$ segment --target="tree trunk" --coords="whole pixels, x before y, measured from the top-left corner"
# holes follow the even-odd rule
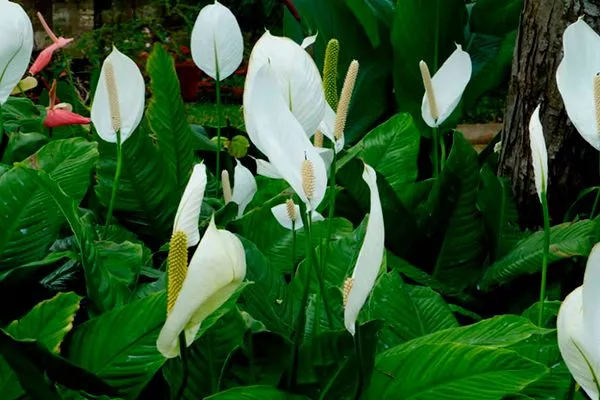
[[[561,222],[567,210],[583,188],[597,185],[599,180],[598,152],[583,140],[568,118],[556,82],[555,74],[562,57],[562,36],[565,28],[580,16],[598,32],[600,27],[600,0],[525,0],[515,51],[503,131],[499,173],[511,179],[523,226],[537,225],[541,219],[539,201],[535,191],[530,152],[528,126],[531,115],[537,105],[541,103],[541,116],[549,157],[549,202],[553,223]]]

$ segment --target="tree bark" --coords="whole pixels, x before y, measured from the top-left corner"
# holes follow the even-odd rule
[[[597,185],[600,180],[599,175],[598,152],[583,140],[568,118],[556,82],[555,74],[562,57],[562,36],[566,27],[582,16],[598,33],[600,26],[600,0],[525,0],[512,68],[502,139],[499,173],[511,179],[514,192],[520,212],[522,226],[538,225],[541,219],[539,200],[535,191],[530,151],[528,126],[531,115],[537,105],[541,104],[541,116],[549,157],[549,181],[548,188],[549,204],[554,223],[561,222],[567,210],[583,188]]]

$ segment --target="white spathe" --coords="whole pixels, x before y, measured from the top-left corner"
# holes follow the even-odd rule
[[[170,358],[176,357],[179,353],[178,337],[181,332],[185,331],[187,347],[192,344],[203,321],[226,302],[241,284],[246,274],[246,264],[245,253],[242,243],[234,234],[216,227],[213,217],[191,261],[180,293],[173,308],[161,330],[157,342],[157,347],[163,356]]]
[[[256,83],[256,77],[259,70],[267,64],[271,65],[277,78],[278,85],[275,87],[285,100],[286,104],[301,125],[306,136],[310,137],[315,133],[324,117],[326,103],[322,80],[317,66],[305,49],[289,38],[275,36],[266,31],[255,45],[250,56],[244,94],[244,110],[246,114],[249,98],[249,94]],[[246,127],[249,135],[258,149],[262,151],[262,144],[256,139],[256,128],[246,117]],[[288,137],[291,133],[283,125],[275,134]]]
[[[299,205],[294,205],[295,209],[296,220],[294,224],[288,212],[288,206],[284,203],[271,208],[271,211],[278,223],[285,228],[289,230],[293,229],[296,230],[302,229],[304,225],[301,218]],[[311,211],[311,219],[313,223],[324,220],[323,216],[319,213],[315,211]]]
[[[21,80],[29,64],[33,48],[33,30],[31,21],[24,10],[19,4],[6,0],[0,0],[0,39],[0,105],[5,103],[13,90]]]
[[[470,57],[468,53],[462,50],[462,46],[458,45],[456,49],[433,76],[432,81],[433,91],[439,114],[438,120],[434,119],[431,113],[430,106],[426,93],[424,94],[422,102],[422,117],[428,126],[435,128],[440,126],[452,113],[458,104],[467,85],[471,77],[472,71],[472,65]]]
[[[249,136],[252,141],[268,158],[272,168],[279,175],[288,182],[301,199],[307,206],[307,210],[314,210],[324,198],[327,185],[327,172],[324,160],[312,144],[308,136],[304,134],[301,126],[298,121],[288,108],[287,103],[279,90],[276,73],[273,66],[265,63],[256,73],[250,89],[246,94],[245,109],[246,125],[251,124],[254,128],[254,134]],[[311,184],[313,193],[305,193],[303,182],[302,169],[306,159],[312,167],[313,180]],[[285,130],[285,135],[281,131],[283,126]]]
[[[385,235],[382,208],[376,180],[376,171],[366,163],[362,177],[367,184],[370,190],[370,209],[368,223],[363,243],[360,250],[352,276],[353,283],[348,295],[346,304],[344,308],[344,324],[347,330],[353,335],[355,334],[355,324],[360,311],[374,286],[376,280],[383,260]]]
[[[242,62],[243,56],[243,39],[241,31],[235,16],[228,8],[216,1],[212,4],[205,6],[200,12],[196,20],[191,37],[191,51],[194,62],[201,70],[214,79],[222,80],[233,74]]]
[[[243,215],[246,208],[253,198],[257,190],[257,185],[255,177],[252,174],[250,170],[237,160],[236,161],[236,166],[234,169],[234,186],[231,201],[235,202],[238,206],[238,212],[237,217],[239,218]]]
[[[173,229],[173,233],[178,232],[185,232],[187,239],[187,247],[195,246],[200,240],[200,236],[198,226],[198,222],[202,203],[207,183],[206,166],[202,163],[194,166],[192,174],[185,189],[176,213]]]
[[[325,136],[334,144],[335,152],[338,153],[343,150],[345,143],[345,138],[343,134],[336,140],[334,133],[335,129],[336,119],[337,116],[335,111],[327,104],[326,104],[324,116],[319,126],[319,131]]]
[[[121,143],[125,142],[137,128],[142,119],[145,105],[145,84],[143,76],[137,64],[131,59],[122,53],[114,46],[112,52],[104,61],[96,89],[91,111],[91,119],[99,136],[106,142],[117,143],[117,133],[113,128],[110,96],[107,81],[107,63],[112,64],[116,93],[116,101],[120,115],[120,129]]]
[[[600,38],[586,22],[581,17],[578,21],[568,26],[563,34],[563,44],[564,56],[557,69],[556,75],[557,85],[569,117],[581,136],[596,149],[600,151],[600,128],[597,123],[594,89],[594,78],[600,71]]]
[[[595,380],[600,372],[600,344],[598,340],[600,333],[600,288],[600,247],[598,243],[592,250],[588,258],[583,285],[576,289],[564,299],[559,311],[557,322],[557,333],[559,350],[569,370],[577,382],[592,399],[598,399],[600,390]]]
[[[536,189],[541,203],[542,199],[546,192],[548,175],[548,159],[547,150],[544,137],[542,124],[539,115],[540,109],[540,105],[538,105],[532,114],[529,125],[529,134],[533,168]]]

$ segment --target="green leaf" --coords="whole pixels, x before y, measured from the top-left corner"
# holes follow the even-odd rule
[[[348,6],[358,21],[359,21],[368,37],[373,47],[379,47],[380,41],[378,22],[377,18],[370,8],[368,4],[362,0],[345,0],[345,2]]]
[[[159,331],[166,319],[166,297],[164,291],[149,296],[108,312],[81,325],[75,329],[69,348],[69,358],[76,364],[94,373],[119,390],[125,398],[135,398],[152,377],[164,363],[166,359],[157,351],[156,344]]]
[[[26,315],[22,318],[13,322],[6,328],[6,332],[15,338],[22,340],[35,340],[42,344],[52,352],[58,353],[62,342],[65,336],[72,328],[75,314],[79,308],[79,304],[81,297],[72,292],[67,293],[59,293],[51,299],[43,301],[37,305]]]
[[[2,163],[11,164],[15,162],[21,161],[37,151],[44,145],[47,144],[50,140],[47,136],[36,132],[26,133],[16,132],[9,135],[9,140],[3,155],[2,158]]]
[[[250,386],[246,387],[239,387],[230,389],[216,394],[206,398],[205,400],[298,400],[303,399],[303,397],[282,392],[275,388],[270,386]]]
[[[523,236],[518,225],[518,211],[512,195],[512,189],[509,183],[505,178],[496,176],[486,164],[481,170],[480,174],[482,186],[479,194],[478,207],[482,214],[484,219],[492,261],[498,260],[507,254]]]
[[[402,352],[392,349],[378,356],[376,361],[375,370],[368,393],[368,398],[389,399],[418,399],[422,400],[455,399],[501,400],[505,396],[518,392],[547,373],[546,366],[521,357],[515,351],[455,343],[431,344],[420,344]]]
[[[398,114],[371,131],[356,145],[361,149],[358,155],[366,163],[372,167],[386,179],[400,200],[406,202],[413,192],[413,187],[418,175],[418,169],[417,165],[419,152],[420,133],[416,128],[411,116],[407,114]]]
[[[169,169],[169,176],[173,177],[175,186],[178,192],[182,193],[190,177],[194,161],[194,156],[192,148],[192,131],[187,121],[186,110],[181,95],[180,86],[172,58],[162,45],[156,43],[147,61],[146,69],[151,79],[150,89],[153,95],[147,110],[147,116],[150,127],[156,136],[159,151],[163,156]]]
[[[179,199],[177,196],[178,192],[174,175],[170,174],[171,168],[160,151],[154,145],[146,123],[142,123],[127,141],[123,145],[123,167],[115,205],[115,216],[142,237],[148,237],[151,242],[162,243],[168,241],[173,219]],[[116,165],[116,147],[113,143],[99,142],[100,159],[97,165],[96,173],[97,183],[95,187],[96,194],[103,205],[107,207],[110,200]]]
[[[423,60],[428,63],[432,76],[456,48],[455,43],[461,44],[465,40],[463,31],[466,14],[465,2],[461,0],[397,0],[396,11],[391,34],[394,58],[394,67],[393,71],[395,95],[399,108],[409,112],[413,117],[421,130],[427,129],[421,119],[421,104],[424,92],[419,66],[419,62]]]
[[[128,241],[119,244],[107,241],[101,241],[96,243],[99,262],[103,264],[112,279],[121,283],[127,287],[135,282],[143,264],[143,249],[142,245],[132,243]]]
[[[391,272],[381,276],[378,280],[368,303],[367,311],[369,319],[377,319],[385,321],[385,325],[379,337],[382,348],[386,350],[415,338],[448,328],[458,327],[458,323],[448,305],[439,294],[427,287],[415,286],[405,284],[397,273]]]
[[[493,35],[502,36],[518,28],[521,11],[523,7],[523,0],[478,0],[474,5],[471,11],[470,20],[470,27],[472,31],[480,33]]]
[[[503,258],[492,265],[488,268],[480,283],[481,290],[489,291],[493,287],[505,284],[521,276],[537,273],[541,269],[543,253],[543,231],[539,231],[519,242],[514,249]],[[587,256],[595,242],[594,229],[596,224],[588,219],[574,223],[566,223],[553,226],[550,231],[550,250],[548,262],[550,264],[557,261],[578,256]]]
[[[188,380],[182,399],[192,400],[205,398],[218,391],[221,383],[221,372],[229,355],[237,346],[241,345],[246,327],[246,323],[237,310],[232,310],[206,332],[188,348]],[[164,376],[169,384],[173,398],[177,395],[182,383],[183,367],[181,358],[176,358],[167,361],[163,369]]]
[[[2,106],[1,110],[3,119],[4,130],[8,133],[21,132],[37,132],[41,133],[44,129],[43,125],[43,121],[45,114],[43,106],[36,106],[28,97],[9,97],[6,103]]]
[[[30,177],[24,168],[13,168],[0,177],[0,227],[0,272],[34,261],[44,258],[50,246],[56,239],[64,219],[58,206],[53,203],[46,192],[39,188],[36,181]],[[47,173],[59,185],[62,190],[78,204],[87,190],[92,167],[98,156],[96,145],[78,137],[74,139],[58,140],[50,143],[20,164]]]
[[[475,282],[479,279],[483,257],[484,229],[482,219],[477,208],[477,194],[479,182],[479,167],[476,153],[460,133],[455,133],[454,137],[453,146],[440,179],[443,181],[452,180],[459,182],[459,193],[454,207],[444,212],[449,212],[449,217],[438,257],[432,274],[433,278],[453,287],[464,288]],[[438,201],[445,202],[446,198]]]

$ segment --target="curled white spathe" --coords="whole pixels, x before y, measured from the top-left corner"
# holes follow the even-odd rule
[[[576,289],[564,299],[559,311],[557,322],[557,333],[559,350],[569,370],[577,382],[592,399],[599,399],[598,383],[594,381],[600,372],[600,347],[598,340],[600,333],[600,288],[600,245],[597,244],[592,250],[587,263],[583,285]]]
[[[247,126],[252,125],[254,130],[248,130],[251,141],[266,155],[271,165],[263,169],[268,170],[271,175],[277,175],[286,180],[310,210],[316,209],[324,198],[327,185],[327,172],[325,162],[320,153],[314,147],[298,121],[289,109],[287,102],[278,88],[277,76],[274,67],[270,64],[265,64],[256,73],[249,91],[245,95],[244,111]],[[303,185],[302,168],[305,160],[309,161],[312,167],[312,173],[314,180],[312,184],[312,193],[305,193]],[[264,168],[268,165],[261,163]]]
[[[252,174],[250,170],[237,160],[236,161],[236,166],[234,169],[234,186],[231,200],[238,205],[238,213],[237,217],[239,218],[243,215],[246,208],[253,198],[257,190],[257,185],[255,177]]]
[[[196,20],[191,37],[191,51],[194,62],[201,70],[214,79],[222,80],[232,75],[242,62],[243,56],[243,39],[241,31],[235,16],[228,8],[216,1],[212,4],[205,6],[200,12]]]
[[[347,330],[353,335],[355,334],[355,324],[360,311],[374,286],[376,280],[383,260],[385,235],[383,215],[380,198],[377,186],[375,169],[366,164],[362,177],[369,187],[370,193],[370,210],[368,223],[363,243],[360,250],[352,276],[353,282],[347,298],[347,302],[344,308],[344,324]]]
[[[131,59],[122,53],[114,46],[112,52],[104,61],[96,89],[91,111],[91,119],[100,137],[107,142],[117,143],[117,133],[113,128],[111,108],[111,101],[107,81],[107,63],[111,63],[116,89],[117,105],[120,112],[120,129],[121,143],[125,142],[137,128],[142,119],[145,105],[145,85],[143,76],[137,64]]]
[[[266,31],[257,42],[251,52],[245,84],[244,99],[244,110],[246,110],[248,95],[256,81],[257,72],[267,64],[271,65],[277,78],[277,84],[275,88],[285,100],[288,108],[296,118],[304,130],[305,135],[311,137],[317,130],[324,117],[326,103],[322,80],[316,64],[304,48],[288,38],[275,36]],[[253,136],[255,129],[251,122],[246,124],[249,135]],[[262,145],[254,143],[260,150]],[[310,43],[312,38],[304,43]],[[277,134],[284,134],[282,131]]]
[[[178,232],[184,232],[186,235],[188,247],[195,246],[200,240],[200,236],[198,226],[198,222],[207,182],[206,167],[204,163],[194,165],[192,174],[185,189],[176,213],[173,229],[173,233]]]
[[[294,211],[297,219],[293,222],[288,212],[288,208],[286,204],[281,204],[271,208],[271,212],[279,224],[283,227],[289,230],[301,230],[304,226],[300,213],[300,209],[299,205],[294,205]],[[311,211],[311,219],[313,223],[324,220],[323,216],[319,213],[315,211]]]
[[[216,227],[213,217],[207,230],[190,262],[187,274],[175,304],[160,332],[157,342],[157,349],[167,358],[176,357],[179,353],[178,337],[181,332],[185,331],[186,342],[189,347],[193,342],[203,321],[226,302],[241,284],[246,274],[246,262],[244,249],[242,243],[234,234]]]
[[[597,123],[595,100],[593,85],[595,76],[600,72],[600,37],[581,17],[578,21],[568,26],[563,34],[563,45],[564,55],[557,69],[556,75],[557,85],[565,106],[569,118],[576,128],[581,136],[596,149],[600,151],[600,128]]]
[[[450,116],[458,104],[467,85],[471,77],[472,71],[472,65],[470,57],[468,53],[462,50],[462,46],[458,45],[456,49],[432,77],[432,85],[439,115],[436,121],[432,116],[426,92],[422,100],[422,117],[428,126],[433,128],[438,127]]]
[[[13,90],[21,80],[29,64],[33,48],[33,30],[31,21],[24,10],[19,4],[5,0],[1,0],[0,5],[0,44],[0,105],[5,103]]]
[[[538,105],[532,114],[529,125],[529,134],[533,168],[536,189],[541,203],[541,201],[546,192],[548,175],[548,159],[547,150],[544,137],[542,124],[539,115],[540,109],[540,105]]]

